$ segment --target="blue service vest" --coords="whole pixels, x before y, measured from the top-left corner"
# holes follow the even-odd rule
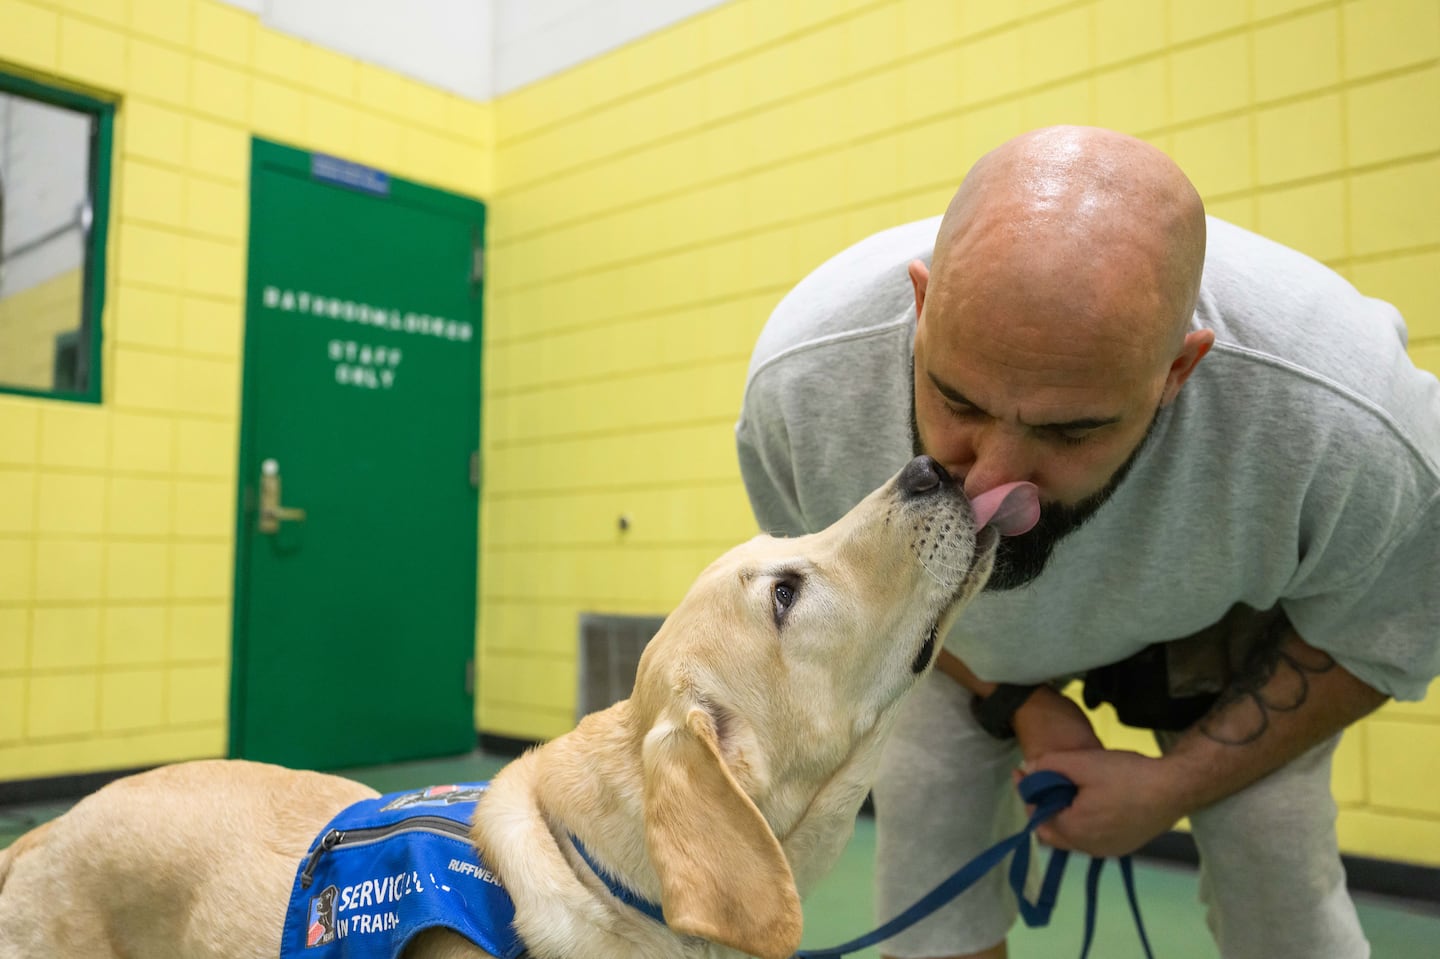
[[[446,926],[500,959],[520,959],[525,950],[514,929],[514,905],[509,895],[479,857],[468,836],[475,805],[488,783],[471,783],[393,793],[354,804],[337,815],[322,832],[298,868],[282,935],[280,959],[396,959],[413,936],[426,929]]]

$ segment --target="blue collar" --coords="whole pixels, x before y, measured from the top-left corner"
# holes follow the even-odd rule
[[[594,860],[576,835],[570,834],[570,839],[577,853],[606,887],[610,893],[622,902],[632,907],[658,923],[665,924],[661,906],[642,897],[616,880]]]

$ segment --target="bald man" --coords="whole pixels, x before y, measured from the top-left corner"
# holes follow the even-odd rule
[[[887,230],[837,255],[801,282],[776,308],[755,348],[736,434],[742,474],[760,526],[790,536],[825,528],[919,451],[933,456],[973,495],[1022,479],[1039,486],[1043,518],[1031,533],[1005,540],[989,588],[946,639],[945,653],[900,716],[877,785],[877,910],[888,919],[1024,819],[1014,788],[1016,766],[1061,771],[1080,786],[1076,802],[1040,832],[1045,843],[1098,855],[1128,854],[1188,816],[1201,858],[1201,896],[1224,959],[1353,959],[1370,955],[1344,883],[1329,772],[1341,731],[1391,698],[1419,700],[1440,668],[1440,384],[1409,362],[1402,317],[1308,257],[1205,215],[1195,188],[1167,156],[1145,143],[1110,131],[1069,127],[1038,130],[1000,146],[971,169],[944,216]],[[948,908],[884,945],[890,957],[1002,957],[1017,908],[997,873]],[[1124,723],[1155,729],[1163,758],[1103,749],[1084,713],[1056,689],[1082,677],[1087,703],[1112,702]]]

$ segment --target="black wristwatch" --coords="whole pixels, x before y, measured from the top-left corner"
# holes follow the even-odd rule
[[[1002,683],[987,697],[972,696],[971,703],[972,712],[980,727],[993,737],[1002,740],[1014,739],[1015,733],[1012,722],[1015,713],[1038,687],[1037,685],[1019,685]]]

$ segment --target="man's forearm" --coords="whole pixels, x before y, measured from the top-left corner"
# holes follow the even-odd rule
[[[1349,673],[1329,655],[1304,642],[1293,630],[1287,630],[1276,646],[1250,664],[1247,674],[1239,678],[1205,717],[1180,737],[1165,757],[1176,792],[1177,805],[1188,813],[1201,809],[1250,785],[1377,709],[1387,697]]]

